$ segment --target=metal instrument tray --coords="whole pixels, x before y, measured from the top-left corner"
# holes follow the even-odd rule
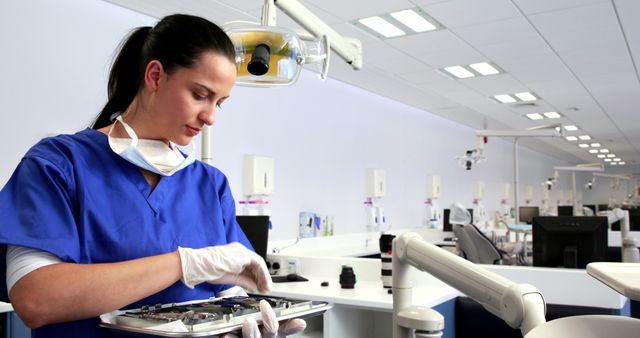
[[[273,297],[258,295],[250,295],[246,297],[235,297],[219,298],[176,304],[145,306],[139,309],[127,311],[117,316],[114,323],[103,321],[100,326],[107,329],[117,331],[122,334],[145,337],[215,337],[226,333],[240,330],[247,317],[252,317],[261,325],[261,315],[259,307],[260,300],[266,300],[273,308],[279,321],[294,318],[305,318],[320,315],[333,306],[329,303],[280,297]],[[171,323],[181,321],[180,326],[188,332],[176,332],[155,328],[159,325]]]

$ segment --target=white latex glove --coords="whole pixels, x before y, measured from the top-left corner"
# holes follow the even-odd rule
[[[281,322],[278,322],[274,311],[266,300],[260,300],[260,308],[262,316],[262,329],[260,330],[255,319],[250,317],[244,322],[242,329],[242,338],[274,338],[283,337],[300,333],[306,328],[306,322],[302,319],[293,319]],[[226,334],[221,338],[239,338],[236,334]]]
[[[182,282],[190,288],[203,282],[208,282],[214,284],[234,284],[254,292],[265,293],[271,291],[272,281],[265,263],[261,257],[238,242],[234,242],[226,245],[213,246],[197,249],[179,247],[183,277]]]

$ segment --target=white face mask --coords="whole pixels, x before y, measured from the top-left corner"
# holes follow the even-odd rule
[[[108,134],[109,145],[114,152],[126,160],[139,167],[164,176],[171,176],[176,172],[186,167],[195,161],[195,145],[192,141],[189,145],[191,149],[186,159],[173,143],[169,145],[161,141],[155,140],[138,139],[134,130],[127,124],[123,120],[121,116],[118,115]],[[121,123],[130,138],[115,138],[110,136],[114,127],[117,122]]]

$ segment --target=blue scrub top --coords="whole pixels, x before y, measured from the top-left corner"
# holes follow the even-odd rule
[[[0,193],[0,247],[15,245],[33,248],[49,252],[66,262],[85,264],[123,261],[175,251],[179,247],[199,248],[238,241],[247,247],[252,248],[235,219],[235,205],[226,176],[217,169],[198,161],[168,177],[161,177],[155,189],[151,189],[138,167],[123,159],[109,148],[107,135],[92,129],[87,129],[73,135],[62,135],[42,140],[28,151],[7,183]],[[179,281],[167,289],[132,304],[128,308],[208,298],[230,286],[202,283],[191,290]],[[114,333],[98,327],[99,318],[49,325],[32,331],[32,337],[117,337]],[[1,274],[5,279],[5,258],[1,257]]]

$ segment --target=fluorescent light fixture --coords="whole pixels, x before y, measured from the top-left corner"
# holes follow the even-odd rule
[[[565,130],[570,131],[577,131],[579,128],[577,126],[573,125],[567,125],[563,127]]]
[[[612,162],[609,164],[613,166],[617,165],[617,162]]]
[[[617,163],[620,165],[624,165],[627,163],[623,161],[622,161]]]
[[[596,156],[599,158],[604,158],[607,156],[603,154],[600,154]]]
[[[362,24],[378,33],[387,38],[401,36],[406,34],[405,32],[390,23],[382,18],[378,16],[369,17],[367,18],[357,20]]]
[[[410,9],[399,11],[390,14],[392,17],[416,32],[423,32],[435,30],[438,28],[436,26],[414,11]]]
[[[544,112],[543,115],[550,119],[562,118],[562,115],[556,112]]]
[[[609,153],[609,150],[605,148],[601,149],[600,148],[600,153]]]
[[[579,138],[581,140],[589,140],[592,138],[588,135],[580,135]]]
[[[573,136],[567,136],[565,137],[567,141],[577,141],[577,137]]]
[[[495,95],[494,98],[500,102],[503,103],[512,103],[517,101],[511,96],[506,94],[502,94],[500,95]]]
[[[451,66],[449,67],[445,67],[444,70],[449,73],[458,78],[468,78],[476,76],[471,72],[465,68],[461,66]]]
[[[614,162],[618,162],[622,160],[619,158],[614,158],[613,160]]]
[[[522,101],[532,101],[537,100],[537,97],[532,94],[533,93],[527,92],[520,92],[522,93],[517,93],[514,95]]]
[[[590,153],[594,154],[598,153],[598,151],[594,149],[590,149],[589,152]]]
[[[582,143],[578,145],[580,148],[588,148],[589,146],[589,145],[585,143]],[[596,151],[597,153],[597,150]]]
[[[470,67],[482,75],[492,75],[499,74],[500,72],[490,64],[485,62],[480,62],[482,63],[478,63],[470,64],[469,67]]]
[[[593,147],[601,147],[601,144],[599,143],[591,143],[590,146]]]
[[[610,162],[613,160],[609,158],[605,158],[604,161],[606,162]]]
[[[540,120],[545,118],[540,114],[538,113],[529,113],[531,114],[526,114],[526,117],[532,120]]]
[[[606,157],[611,158],[613,158],[617,156],[614,154],[607,154]]]

